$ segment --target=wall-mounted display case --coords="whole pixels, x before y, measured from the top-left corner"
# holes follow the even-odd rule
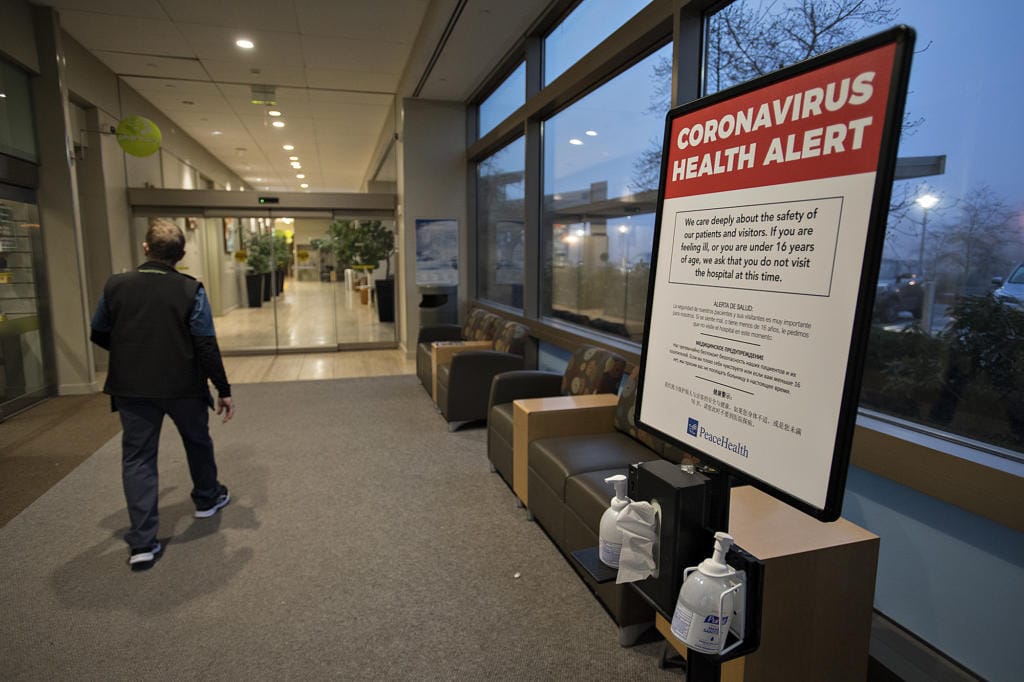
[[[0,201],[0,421],[29,403],[45,396],[44,357],[39,318],[38,258],[41,252],[41,241],[37,207],[33,204],[4,199]]]

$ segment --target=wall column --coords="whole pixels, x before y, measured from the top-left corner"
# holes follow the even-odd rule
[[[49,316],[53,334],[57,391],[62,395],[90,393],[100,390],[95,381],[92,346],[89,340],[89,317],[83,243],[71,129],[71,120],[65,74],[65,62],[58,16],[51,7],[32,6],[40,74],[32,81],[40,167],[38,199],[46,269],[45,296],[49,303]]]
[[[416,282],[416,219],[457,219],[459,226],[459,272],[458,295],[461,303],[468,297],[468,269],[471,265],[467,245],[465,135],[465,108],[462,104],[405,98],[402,103],[398,149],[398,203],[397,222],[399,229],[397,242],[400,252],[401,283],[399,312],[402,332],[399,341],[409,355],[415,356],[419,321],[419,294]]]

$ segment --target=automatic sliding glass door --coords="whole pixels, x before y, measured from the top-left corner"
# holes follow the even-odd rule
[[[332,225],[340,222],[329,218],[307,217],[290,218],[262,215],[211,217],[210,212],[197,209],[195,217],[153,217],[135,218],[136,243],[140,245],[151,220],[171,220],[186,233],[186,255],[178,269],[202,281],[209,297],[221,349],[226,353],[271,353],[281,351],[310,351],[393,346],[396,340],[393,297],[387,276],[393,268],[382,260],[377,267],[349,267],[336,239],[332,239]],[[393,232],[394,221],[376,221]],[[141,247],[137,246],[139,262],[142,258]]]

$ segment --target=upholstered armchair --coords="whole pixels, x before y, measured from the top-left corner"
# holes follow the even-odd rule
[[[420,329],[417,341],[417,374],[424,388],[433,398],[434,392],[434,382],[433,369],[434,365],[433,344],[440,342],[488,341],[494,339],[502,322],[501,318],[480,308],[474,308],[467,316],[465,324],[461,326],[453,324],[442,324],[425,326]]]
[[[591,346],[583,345],[574,352],[564,374],[534,370],[525,370],[506,372],[495,376],[492,382],[488,404],[488,432],[487,453],[492,466],[511,487],[513,479],[513,400],[563,395],[579,395],[603,393],[617,393],[626,364],[625,359],[615,353]]]
[[[509,321],[504,323],[495,341],[493,350],[467,350],[452,356],[449,363],[438,366],[436,379],[437,391],[437,406],[452,431],[467,422],[487,419],[488,402],[492,378],[501,373],[522,369],[525,347],[529,332],[524,325]]]

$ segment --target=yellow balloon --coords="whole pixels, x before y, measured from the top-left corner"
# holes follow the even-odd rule
[[[134,156],[143,157],[153,154],[160,148],[162,136],[158,126],[152,121],[142,116],[134,115],[122,119],[118,124],[116,130],[116,136],[118,143],[125,152]]]

